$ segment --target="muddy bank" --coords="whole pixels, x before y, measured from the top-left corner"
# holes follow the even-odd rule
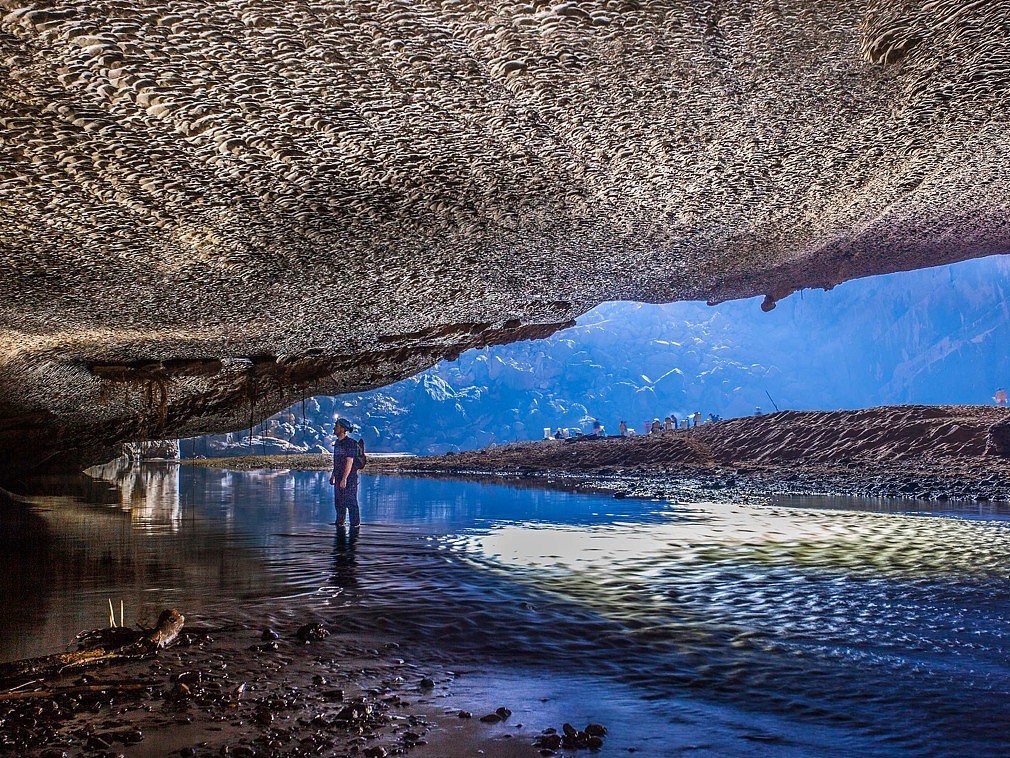
[[[536,733],[508,720],[511,714],[505,706],[471,713],[450,705],[457,675],[450,671],[421,667],[399,658],[397,642],[359,639],[316,621],[297,627],[193,626],[155,660],[122,662],[50,679],[44,688],[52,694],[32,694],[40,680],[27,681],[21,689],[0,693],[0,754],[54,757],[76,755],[114,756],[123,755],[343,755],[382,756],[409,753],[432,756],[429,740],[451,754],[534,755]]]
[[[517,443],[447,456],[373,459],[367,473],[469,476],[533,480],[535,484],[611,492],[620,496],[733,498],[788,494],[836,494],[878,497],[911,497],[930,500],[1010,501],[1010,458],[1005,457],[1005,426],[1010,417],[1007,409],[978,406],[892,406],[850,411],[820,412],[787,411],[758,417],[747,417],[647,436]],[[301,465],[329,468],[325,455]],[[303,462],[284,459],[285,466],[296,467]]]

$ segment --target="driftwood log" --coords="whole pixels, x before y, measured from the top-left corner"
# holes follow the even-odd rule
[[[110,661],[144,658],[153,655],[174,641],[182,630],[185,619],[183,615],[175,609],[163,610],[154,629],[137,631],[124,629],[103,630],[97,635],[100,642],[95,646],[75,651],[12,662],[0,665],[0,686],[7,688],[20,681],[33,679],[40,680],[67,672],[91,667]],[[110,645],[109,640],[115,640],[115,644]]]

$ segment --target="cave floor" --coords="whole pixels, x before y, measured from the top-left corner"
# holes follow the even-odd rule
[[[1010,554],[1005,505],[767,495],[763,502],[698,488],[690,500],[560,491],[529,481],[493,484],[428,478],[364,476],[360,493],[364,522],[359,534],[335,528],[327,472],[241,471],[148,465],[3,508],[7,570],[0,584],[7,620],[0,628],[0,662],[59,651],[81,630],[107,625],[109,600],[131,620],[150,622],[167,606],[187,614],[183,638],[155,659],[66,674],[58,686],[141,683],[141,691],[68,694],[0,705],[0,752],[35,755],[293,755],[297,754],[540,755],[534,742],[544,729],[605,724],[602,754],[808,755],[899,754],[922,749],[999,753],[1010,747],[999,725],[1005,702],[1005,571]],[[512,712],[495,724],[479,720],[502,706]],[[971,696],[971,715],[957,706]]]

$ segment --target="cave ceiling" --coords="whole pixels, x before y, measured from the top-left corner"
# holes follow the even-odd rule
[[[125,440],[232,429],[305,395],[363,389],[401,378],[466,348],[550,334],[602,300],[719,300],[765,294],[765,308],[800,287],[830,287],[853,277],[940,264],[1007,250],[1009,142],[1007,132],[1010,2],[877,2],[829,0],[600,0],[593,2],[320,2],[302,1],[30,3],[0,0],[0,471],[94,461]]]

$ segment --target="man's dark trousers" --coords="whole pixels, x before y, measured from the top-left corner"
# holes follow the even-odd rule
[[[336,521],[338,525],[344,525],[349,511],[350,517],[350,527],[356,527],[360,525],[360,512],[357,497],[358,479],[354,477],[348,479],[346,487],[341,488],[338,481],[334,489],[334,498],[336,514]]]

